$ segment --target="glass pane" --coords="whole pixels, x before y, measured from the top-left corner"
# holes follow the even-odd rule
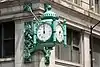
[[[80,63],[80,58],[79,49],[75,47],[73,47],[72,54],[72,62],[79,63]]]
[[[61,54],[60,52],[61,58],[60,56],[61,60],[70,61],[71,61],[71,46],[69,45],[68,44],[66,48],[62,45],[60,45],[61,49]]]
[[[0,24],[0,57],[9,57],[14,56],[14,32],[15,34],[14,28],[15,30],[14,23],[12,22],[4,22]]]
[[[100,53],[94,52],[93,51],[93,56],[94,62],[93,60],[94,65],[93,63],[94,67],[100,67]]]
[[[74,3],[80,5],[80,0],[74,0]]]
[[[93,38],[93,57],[94,61],[93,59],[94,67],[100,67],[100,39],[97,38]]]
[[[96,38],[93,38],[93,51],[96,52],[100,53],[100,39]]]
[[[4,43],[4,50],[3,51],[4,57],[13,57],[14,55],[14,51],[15,53],[14,48],[14,40],[5,40]]]
[[[98,4],[99,2],[99,0],[95,0],[95,4]]]
[[[95,0],[95,11],[96,13],[100,13],[99,9],[100,7],[100,5],[99,0]]]
[[[72,41],[72,31],[73,30],[69,29],[67,31],[67,44],[70,45],[71,45]]]
[[[14,29],[14,22],[7,22],[3,24],[4,30],[4,39],[9,39],[14,38],[14,32],[15,34]]]
[[[80,41],[80,33],[76,31],[73,31],[73,44],[78,46]]]

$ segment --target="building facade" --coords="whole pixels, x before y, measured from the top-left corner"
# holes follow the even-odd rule
[[[60,22],[62,22],[64,18],[67,20],[67,42],[67,46],[65,49],[62,45],[56,46],[55,46],[51,52],[50,61],[50,65],[47,67],[91,67],[91,60],[94,62],[93,63],[93,67],[100,67],[100,48],[99,50],[100,44],[100,24],[97,25],[93,30],[92,41],[92,45],[93,49],[92,50],[93,55],[92,60],[91,58],[90,39],[90,27],[93,26],[100,21],[100,0],[1,0],[0,3],[0,67],[46,67],[44,63],[44,56],[42,52],[40,51],[36,52],[33,56],[32,63],[27,63],[25,64],[23,60],[24,39],[24,23],[34,19],[34,16],[29,12],[25,12],[23,7],[25,3],[32,3],[32,8],[35,15],[39,18],[43,14],[44,10],[44,3],[50,3],[52,7],[52,11],[56,13],[59,17],[60,18]]]

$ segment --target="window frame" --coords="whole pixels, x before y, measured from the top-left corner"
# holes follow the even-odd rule
[[[1,56],[0,56],[0,60],[2,60],[3,58],[14,58],[15,55],[15,24],[14,21],[10,21],[10,22],[2,22],[2,23],[0,23],[0,25],[2,30],[0,32],[1,33],[1,50],[0,51],[1,51]],[[4,33],[8,32],[7,29],[4,28],[8,24],[12,25],[12,27],[10,26],[11,28],[9,29],[10,30],[10,35],[9,35],[10,37],[5,37],[6,36],[6,34]],[[8,42],[11,42],[9,43],[10,44],[12,43],[12,46],[8,48],[8,47],[5,47],[6,44],[5,43],[8,41]],[[7,49],[13,48],[11,49],[11,51],[13,50],[13,52],[9,53],[9,51]],[[6,48],[7,51],[4,52],[4,49]],[[12,29],[12,31],[11,31],[11,28],[14,28],[14,29]],[[5,52],[7,53],[4,55]],[[14,35],[11,37],[11,35]],[[13,23],[11,24],[11,23]],[[11,32],[13,32],[11,33]],[[7,41],[5,42],[5,41]],[[8,27],[9,27],[9,26]],[[5,31],[6,30],[6,31]],[[8,33],[7,34],[8,34]],[[8,35],[7,35],[8,36]],[[8,43],[7,43],[8,44]],[[9,45],[8,45],[9,46]]]
[[[73,50],[74,48],[78,49],[78,52],[79,52],[79,57],[81,57],[81,53],[80,52],[81,52],[81,44],[79,43],[79,45],[75,45],[75,44],[73,44],[73,39],[71,43],[67,45],[67,48],[69,46],[70,47],[69,50],[70,52],[67,53],[70,53],[70,59],[64,60],[64,61],[69,61],[69,62],[77,63],[80,64],[81,63],[81,59],[80,58],[78,60],[75,60],[79,62],[73,62],[73,57],[72,57],[73,55],[72,54],[73,54],[72,52],[73,52]],[[57,55],[56,58],[61,60],[63,60],[63,59],[61,59],[61,46],[58,45],[56,46],[57,47],[57,50],[56,50],[56,48],[55,49],[56,51],[58,50],[58,54],[54,54]],[[80,39],[79,39],[79,42],[80,42],[81,39],[81,33],[78,31],[79,34],[80,34],[80,37],[79,37]],[[76,31],[76,30],[73,30],[73,31]],[[71,35],[73,37],[73,35]],[[54,52],[57,53],[57,52]],[[73,32],[72,32],[73,33]],[[68,41],[67,41],[68,42]],[[71,49],[71,50],[70,50]],[[71,52],[71,53],[70,52]]]
[[[95,1],[97,0],[90,0],[90,4],[89,7],[90,5],[90,10],[96,13],[100,14],[100,3],[99,5],[100,1],[100,0],[98,0],[98,2]],[[97,4],[96,5],[96,3],[97,3]]]

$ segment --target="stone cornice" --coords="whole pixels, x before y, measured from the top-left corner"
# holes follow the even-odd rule
[[[2,8],[1,11],[0,21],[3,22],[4,21],[17,20],[33,18],[32,14],[31,13],[23,12],[23,5],[19,5],[21,6],[15,6],[20,9],[17,9],[13,7],[11,8],[12,7],[7,8],[12,10],[8,12],[9,11],[4,12],[5,8],[4,11]],[[58,14],[60,17],[60,19],[66,18],[68,21],[68,23],[67,24],[76,28],[80,29],[81,31],[81,29],[89,32],[90,31],[89,26],[85,25],[87,23],[84,23],[81,21],[79,21],[83,19],[76,16],[75,17],[76,17],[80,20],[78,21],[79,20],[74,21],[76,20],[72,18],[74,17],[71,18],[70,19],[71,15],[70,16],[66,16],[69,14],[65,12],[62,12],[68,9],[66,9],[60,10],[58,10],[63,8],[59,6],[57,9],[55,8],[57,5],[56,6],[52,5],[53,7],[53,11],[55,11],[55,12],[60,14]],[[35,3],[37,4],[33,4],[32,7],[34,11],[34,12],[36,15],[37,16],[41,16],[43,13],[44,9],[43,8],[43,4],[39,3]],[[100,33],[100,31],[97,29],[92,30],[95,31],[92,33],[99,35]],[[90,19],[86,20],[87,18],[86,19],[87,15],[83,20],[87,21],[88,24],[89,23],[88,20]],[[81,22],[81,23],[77,23],[77,22]],[[36,5],[38,6],[33,6]],[[17,10],[14,10],[15,9]]]

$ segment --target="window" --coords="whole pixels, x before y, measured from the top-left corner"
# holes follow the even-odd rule
[[[80,5],[80,2],[82,1],[78,0],[74,0],[74,3]]]
[[[95,0],[95,11],[96,13],[100,13],[99,9],[100,11],[100,5],[98,4],[100,4],[99,0]]]
[[[66,60],[64,61],[69,61],[77,63],[80,63],[80,44],[79,46],[80,42],[79,44],[80,40],[80,33],[77,31],[70,29],[68,29],[67,36],[68,40],[67,38],[67,48],[63,48],[65,47],[62,45],[56,46],[55,49],[56,53],[55,51],[56,55],[55,53],[57,59]]]
[[[94,67],[100,67],[100,39],[94,37],[93,40],[93,59],[94,59],[93,61],[94,65],[93,63]]]
[[[15,30],[14,32],[15,29],[14,22],[6,22],[4,23],[0,23],[0,58],[4,58],[13,57],[14,55],[14,38],[15,34],[14,36]]]
[[[74,3],[78,5],[79,5],[81,4],[81,0],[67,0]]]
[[[95,13],[100,13],[100,0],[90,0],[90,10],[97,12]]]

